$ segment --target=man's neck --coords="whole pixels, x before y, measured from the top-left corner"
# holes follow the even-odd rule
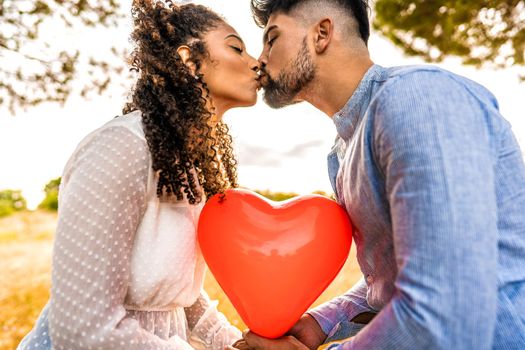
[[[332,60],[332,62],[324,62],[318,68],[315,79],[298,97],[304,100],[331,117],[343,108],[354,93],[365,74],[374,63],[373,63],[368,56],[355,59]]]

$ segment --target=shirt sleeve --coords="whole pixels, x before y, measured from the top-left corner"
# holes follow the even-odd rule
[[[143,329],[136,320],[127,317],[123,304],[129,283],[130,261],[135,234],[146,207],[147,182],[149,171],[149,151],[144,141],[124,127],[109,127],[91,136],[89,140],[80,146],[66,167],[60,192],[59,207],[59,216],[55,238],[52,271],[52,288],[49,321],[49,327],[53,348],[58,350],[67,349],[191,349],[190,345],[179,337],[164,340]]]
[[[337,347],[346,349],[491,349],[497,310],[497,288],[498,240],[496,196],[494,182],[495,147],[490,133],[488,108],[495,108],[488,103],[483,103],[460,82],[440,72],[426,72],[402,77],[384,89],[371,107],[374,115],[373,139],[376,162],[384,175],[386,195],[390,209],[395,255],[398,273],[395,282],[396,290],[392,299],[368,325],[351,340]]]
[[[190,330],[189,341],[192,347],[196,349],[223,350],[227,345],[231,345],[237,340],[242,338],[241,332],[235,327],[231,325],[224,315],[217,310],[218,301],[211,301],[206,292],[202,290],[200,296],[194,304],[190,307],[185,309],[188,321],[188,325]]]
[[[325,303],[307,312],[318,322],[322,330],[327,336],[326,343],[331,342],[353,336],[362,329],[365,325],[356,323],[349,321],[360,314],[366,312],[370,312],[375,313],[376,311],[369,306],[366,299],[367,291],[367,287],[363,277],[358,283],[351,288],[348,292]]]

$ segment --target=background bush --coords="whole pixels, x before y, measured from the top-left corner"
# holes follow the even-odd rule
[[[22,195],[20,190],[10,190],[9,189],[0,191],[0,218],[11,214],[15,212],[24,210],[28,207],[25,199]]]
[[[53,211],[58,211],[58,193],[61,180],[60,177],[50,181],[45,187],[44,191],[46,195],[42,202],[39,204],[38,208]]]

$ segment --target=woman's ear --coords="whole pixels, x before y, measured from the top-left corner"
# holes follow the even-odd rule
[[[190,70],[193,75],[197,74],[196,73],[196,67],[195,63],[191,60],[191,50],[188,46],[184,45],[181,45],[177,50],[177,52],[183,62]]]

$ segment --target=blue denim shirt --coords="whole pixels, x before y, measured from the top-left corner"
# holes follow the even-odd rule
[[[355,336],[336,346],[342,349],[525,349],[525,167],[522,154],[509,124],[500,114],[497,101],[489,91],[472,81],[432,66],[384,68],[374,64],[368,71],[345,107],[333,117],[338,133],[335,145],[327,159],[330,177],[339,202],[347,211],[355,227],[354,240],[357,250],[357,259],[364,278],[347,293],[310,311],[328,337],[327,342]],[[379,312],[367,327],[349,321],[363,311]]]

